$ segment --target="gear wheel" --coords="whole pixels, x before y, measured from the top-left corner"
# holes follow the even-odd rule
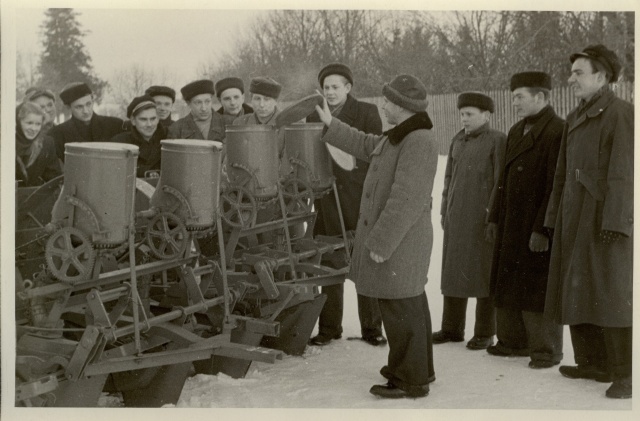
[[[61,281],[73,284],[87,280],[90,278],[96,258],[96,253],[89,239],[83,232],[76,228],[72,227],[63,227],[50,236],[46,244],[45,253],[45,257],[48,268],[55,277]]]
[[[147,242],[153,255],[158,258],[164,260],[170,260],[179,257],[184,254],[188,244],[188,235],[184,224],[175,214],[168,212],[161,212],[151,219],[146,229],[146,234]]]
[[[295,177],[286,179],[282,186],[282,193],[284,198],[287,214],[290,216],[296,216],[305,214],[311,212],[312,207],[314,200],[313,190],[309,184],[301,179]]]
[[[232,186],[225,190],[221,196],[221,216],[224,222],[230,226],[236,228],[248,228],[254,225],[257,217],[257,210],[256,201],[252,194],[246,188],[238,186]]]

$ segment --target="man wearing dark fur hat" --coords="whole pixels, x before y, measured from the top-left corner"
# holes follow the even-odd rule
[[[196,139],[216,141],[222,142],[225,137],[225,130],[224,119],[217,113],[213,113],[213,97],[215,93],[213,81],[204,79],[192,82],[184,86],[181,90],[183,97],[190,109],[190,113],[186,116],[173,123],[169,129],[168,139]]]
[[[123,131],[123,121],[119,118],[97,115],[93,110],[94,101],[92,91],[86,83],[74,82],[65,86],[60,94],[61,99],[71,112],[71,118],[67,121],[50,129],[48,135],[54,139],[58,158],[64,161],[65,144],[71,142],[102,142],[107,141],[117,134]]]
[[[222,115],[225,121],[225,125],[231,125],[235,119],[244,115],[247,114],[253,113],[253,108],[244,102],[244,84],[241,78],[234,77],[227,77],[216,82],[215,87],[216,94],[222,106],[216,111]]]
[[[253,109],[253,113],[249,113],[241,116],[235,119],[233,125],[275,125],[275,118],[280,112],[277,106],[277,101],[281,92],[282,86],[272,78],[266,77],[257,77],[252,79],[250,84],[251,102]]]
[[[156,103],[157,115],[160,125],[167,130],[173,123],[171,116],[176,95],[175,90],[167,86],[153,85],[146,89],[145,94],[153,98],[154,102]]]
[[[554,111],[549,102],[552,85],[550,76],[542,72],[522,72],[512,76],[510,85],[515,109],[519,117],[523,118],[509,130],[504,166],[501,170],[498,192],[490,212],[489,221],[496,226],[497,232],[491,278],[491,288],[496,308],[498,344],[487,349],[490,354],[500,356],[526,355],[528,350],[531,360],[528,366],[535,369],[548,368],[558,364],[562,358],[562,325],[543,318],[551,245],[548,231],[542,226],[552,188],[564,122]]]
[[[500,170],[503,161],[506,136],[501,132],[490,128],[489,118],[494,109],[493,100],[486,95],[476,92],[467,92],[459,95],[457,103],[463,128],[452,140],[448,156],[441,208],[441,222],[444,232],[441,289],[444,299],[442,329],[433,335],[434,343],[463,342],[468,298],[473,297],[477,298],[474,334],[466,347],[473,350],[485,349],[492,344],[495,333],[495,311],[490,296],[490,280],[493,234],[488,228],[488,210],[497,189]]]
[[[569,82],[580,101],[577,107],[568,115],[562,139],[554,183],[544,225],[554,230],[553,244],[544,314],[558,323],[569,325],[576,366],[561,366],[560,371],[565,377],[591,379],[602,382],[614,381],[605,394],[611,398],[632,398],[632,355],[633,283],[632,270],[633,248],[634,148],[634,106],[616,97],[609,85],[617,81],[622,67],[614,52],[600,44],[586,47],[583,51],[569,56],[572,66]]]
[[[405,74],[384,85],[382,91],[386,99],[383,108],[388,123],[395,126],[382,135],[366,134],[333,117],[328,102],[316,107],[320,120],[328,126],[323,140],[370,164],[364,183],[360,218],[357,225],[350,277],[355,283],[358,294],[377,299],[389,345],[388,363],[379,372],[389,381],[383,385],[374,385],[369,392],[383,398],[417,398],[426,396],[429,391],[429,383],[435,380],[431,339],[431,321],[425,289],[433,239],[433,230],[431,222],[431,195],[438,159],[437,144],[430,130],[433,126],[427,112],[426,87],[417,78]]]

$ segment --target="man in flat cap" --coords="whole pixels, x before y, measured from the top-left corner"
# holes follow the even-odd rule
[[[249,113],[253,113],[253,108],[244,102],[244,84],[241,78],[235,77],[227,77],[216,82],[215,87],[216,94],[222,106],[216,111],[224,117],[225,125],[232,125],[235,119]]]
[[[213,97],[215,94],[214,83],[210,80],[205,79],[192,82],[180,89],[183,97],[190,109],[190,113],[186,116],[173,123],[169,129],[168,139],[196,139],[217,141],[222,142],[225,137],[225,130],[224,119],[217,113],[213,113]]]
[[[160,125],[168,131],[169,128],[173,123],[171,116],[176,95],[175,90],[167,86],[153,85],[146,89],[145,94],[153,98],[156,105],[157,115]]]
[[[632,270],[633,244],[634,106],[616,97],[609,85],[617,81],[621,68],[617,55],[606,47],[600,44],[586,47],[583,51],[569,56],[572,66],[569,81],[580,104],[568,115],[562,139],[554,183],[544,225],[554,230],[548,286],[544,313],[558,323],[569,325],[576,366],[561,366],[560,371],[565,377],[593,379],[602,382],[614,381],[605,394],[611,398],[632,398],[632,351],[633,287]]]
[[[112,142],[132,144],[139,147],[139,154],[137,162],[137,177],[145,177],[149,171],[157,170],[161,170],[161,140],[165,139],[166,131],[160,126],[157,111],[157,105],[153,97],[145,95],[134,98],[127,108],[127,116],[130,120],[130,130],[119,134],[115,136],[111,139]]]
[[[363,132],[378,135],[382,135],[382,122],[376,105],[356,100],[350,93],[354,82],[351,69],[343,63],[331,63],[321,69],[318,75],[318,81],[323,91],[332,115],[341,121]],[[355,168],[349,172],[332,161],[332,169],[338,193],[345,229],[349,231],[356,231],[364,182],[369,167],[366,161],[357,159]],[[344,303],[344,284],[322,287],[322,293],[328,296],[319,318],[319,333],[309,341],[311,345],[325,345],[334,339],[339,339],[342,334],[342,323]],[[377,300],[358,294],[357,299],[362,339],[373,346],[383,345],[387,342],[382,333],[382,321]],[[317,218],[314,228],[314,235],[342,235],[342,230],[336,200],[332,193],[316,200]],[[343,261],[335,262],[327,261],[323,263],[336,268],[344,267],[347,263]],[[315,113],[307,118],[307,122],[320,122],[319,115]]]
[[[60,98],[71,113],[71,118],[67,121],[51,128],[48,134],[53,138],[56,145],[56,152],[59,158],[64,162],[64,144],[71,142],[103,142],[108,141],[115,135],[123,131],[123,121],[119,118],[97,115],[93,110],[94,101],[92,91],[87,84],[80,82],[74,82],[65,86],[60,94]]]
[[[280,84],[273,79],[268,77],[256,77],[250,82],[251,104],[253,109],[253,113],[247,113],[235,119],[233,125],[251,125],[255,124],[270,125],[275,125],[275,117],[279,114],[279,110],[277,106],[277,102],[282,88]]]
[[[486,349],[490,354],[498,356],[523,355],[528,351],[531,359],[528,366],[535,369],[548,368],[558,364],[562,358],[562,325],[543,317],[551,248],[550,232],[544,228],[543,223],[552,188],[564,122],[549,104],[552,85],[550,76],[543,72],[532,71],[514,74],[511,79],[510,88],[516,113],[521,119],[508,132],[505,162],[501,172],[498,190],[489,215],[489,223],[495,225],[497,232],[491,276],[491,290],[496,310],[498,343]]]
[[[433,343],[438,344],[448,342],[460,342],[464,340],[467,300],[475,296],[476,302],[474,335],[467,344],[467,348],[473,350],[485,349],[492,344],[495,333],[495,311],[490,295],[490,278],[493,236],[488,227],[488,210],[496,193],[501,165],[503,161],[506,135],[490,127],[489,118],[494,111],[494,103],[490,97],[478,92],[466,92],[459,95],[457,104],[463,129],[454,136],[449,149],[441,208],[441,224],[444,230],[441,290],[444,297],[442,328],[433,335]]]
[[[55,104],[55,95],[51,90],[34,87],[31,87],[25,93],[25,97],[24,101],[32,102],[41,107],[45,114],[45,121],[41,130],[43,134],[47,134],[50,129],[55,125],[55,120],[57,116],[57,112]]]

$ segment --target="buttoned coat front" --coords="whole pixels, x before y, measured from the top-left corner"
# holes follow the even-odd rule
[[[437,145],[430,130],[421,129],[411,132],[398,144],[392,145],[387,136],[365,134],[334,118],[325,135],[323,140],[370,164],[364,185],[349,278],[355,282],[358,294],[374,298],[397,299],[414,297],[423,293],[427,278],[433,239],[433,232],[431,220],[431,195],[438,157]],[[387,260],[382,263],[375,263],[370,256],[370,250]]]
[[[223,117],[216,112],[212,112],[212,118],[208,134],[205,138],[196,123],[191,113],[175,122],[170,126],[167,138],[170,139],[197,139],[223,142],[225,137],[225,125]]]
[[[612,91],[607,90],[580,116],[574,111],[569,114],[563,135],[553,189],[544,225],[554,229],[554,236],[544,314],[561,324],[572,325],[586,323],[607,327],[632,327],[633,291],[632,285],[634,172],[634,106],[616,97]],[[618,232],[623,235],[611,244],[604,244],[598,236],[602,230]]]

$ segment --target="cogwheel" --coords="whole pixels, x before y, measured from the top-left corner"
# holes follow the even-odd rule
[[[161,212],[151,219],[147,226],[146,231],[147,242],[153,255],[158,258],[164,260],[170,260],[182,256],[187,248],[189,238],[184,224],[175,214],[168,212]]]
[[[305,214],[311,212],[312,207],[314,200],[313,190],[309,184],[301,179],[295,177],[286,179],[282,185],[282,193],[284,198],[287,214],[290,216],[296,216]]]
[[[221,217],[226,224],[232,227],[245,229],[255,225],[257,214],[257,209],[256,200],[249,190],[240,186],[231,186],[222,193],[220,206],[222,210]]]
[[[72,227],[63,227],[50,236],[46,244],[45,256],[47,267],[56,279],[73,284],[90,279],[96,258],[96,253],[89,239],[83,232],[76,228]]]

